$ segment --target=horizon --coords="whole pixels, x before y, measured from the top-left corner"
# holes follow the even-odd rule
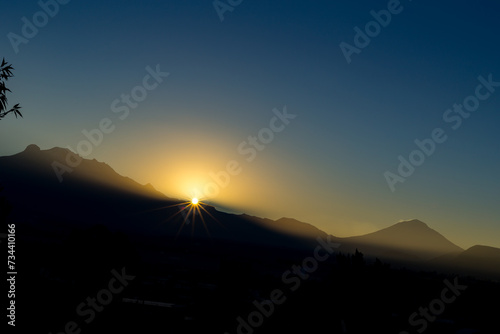
[[[447,240],[458,246],[464,250],[467,250],[476,246],[486,246],[500,248],[494,245],[474,244],[468,247],[464,247],[455,242],[425,222],[416,217],[409,219],[401,219],[396,222],[389,223],[389,225],[381,228],[361,234],[357,234],[341,236],[333,232],[323,231],[337,238],[346,238],[363,236],[386,229],[401,223],[407,223],[416,221],[425,225],[430,229],[435,231],[441,235]],[[271,219],[271,218],[262,216],[256,216],[249,212],[242,212],[230,211],[233,209],[229,207],[219,207],[216,203],[212,203],[209,201],[200,202],[203,206],[208,205],[213,207],[220,212],[239,215],[247,215],[254,217],[265,219]],[[53,147],[45,149],[40,148],[37,144],[30,144],[22,151],[15,154],[14,155],[25,152],[34,151],[32,150],[49,151],[55,149],[61,149],[72,154],[79,154],[76,152],[72,152],[71,150],[59,147]],[[188,201],[197,200],[194,204],[198,204],[198,198],[195,197],[191,199],[185,198],[174,198],[167,195],[160,191],[152,183],[141,184],[132,178],[130,179],[144,187],[150,185],[157,191],[158,191],[168,199],[181,202],[188,200]],[[293,217],[285,215],[271,220],[276,221],[283,219],[291,219],[317,227],[315,224],[305,221],[301,221]],[[53,166],[54,176],[57,177],[57,170],[61,173],[58,177],[67,176],[72,173],[62,169],[55,169]],[[96,160],[96,162],[106,164],[117,174],[122,177],[129,178],[127,175],[121,175],[110,165],[103,161]],[[77,166],[73,168],[80,168]],[[86,159],[86,160],[90,161],[92,160]]]
[[[11,3],[1,29],[0,54],[14,67],[14,77],[7,81],[9,104],[21,103],[23,119],[8,115],[2,122],[1,156],[17,154],[33,143],[46,150],[53,147],[70,148],[86,158],[105,162],[117,172],[142,184],[150,183],[168,197],[190,200],[193,196],[226,209],[272,219],[291,217],[339,237],[356,236],[378,231],[410,217],[422,221],[465,250],[477,244],[500,248],[500,208],[497,203],[500,186],[500,134],[497,130],[500,119],[500,74],[497,13],[500,5],[492,2],[433,4],[431,9],[423,2],[393,1],[346,3],[254,3],[245,1],[221,13],[208,1],[162,3],[123,1],[118,5],[96,1],[70,2],[48,10],[35,1]],[[52,10],[45,23],[33,24],[36,13]]]

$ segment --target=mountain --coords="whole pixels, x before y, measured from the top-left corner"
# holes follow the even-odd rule
[[[403,221],[384,229],[368,234],[360,236],[346,238],[342,238],[340,242],[342,243],[341,251],[352,252],[357,248],[361,251],[367,254],[385,259],[424,261],[429,260],[442,255],[462,252],[463,249],[452,243],[436,231],[432,229],[426,224],[418,220],[414,219],[415,220]]]
[[[400,222],[387,228],[365,235],[346,238],[337,238],[337,242],[342,243],[338,251],[349,253],[354,253],[356,248],[370,258],[378,258],[385,262],[420,270],[433,270],[441,272],[457,273],[464,276],[468,275],[486,279],[500,280],[500,249],[487,246],[477,245],[465,250],[456,245],[421,221],[415,219]]]
[[[491,278],[500,281],[500,248],[496,248],[488,246],[479,245],[475,245],[462,252],[458,253],[445,255],[432,260],[429,264],[432,268],[459,273],[462,275],[469,275],[486,278]]]
[[[327,237],[327,234],[313,225],[290,218],[283,217],[279,219],[274,221],[269,219],[260,220],[265,223],[265,226],[276,231],[287,234],[312,238],[320,237],[325,238]]]
[[[500,279],[500,249],[492,247],[480,245],[476,245],[459,254],[451,263],[452,267],[458,268],[463,271],[467,271],[472,270],[472,273],[481,276],[496,276],[497,279]]]
[[[252,321],[256,312],[270,312],[269,300],[282,300],[270,307],[277,311],[257,330],[262,333],[291,332],[323,332],[325,327],[334,333],[365,333],[376,328],[396,333],[407,327],[409,314],[439,295],[442,289],[444,269],[451,273],[463,273],[496,279],[491,270],[499,267],[500,250],[484,246],[476,246],[464,251],[422,222],[415,220],[403,222],[370,234],[347,238],[336,238],[307,223],[292,218],[268,219],[242,214],[238,215],[223,212],[204,204],[201,214],[182,215],[186,203],[166,196],[149,185],[142,185],[115,172],[108,164],[84,158],[64,174],[62,183],[54,171],[54,162],[64,165],[69,157],[79,159],[66,149],[56,148],[45,150],[31,144],[21,153],[0,159],[0,222],[10,205],[12,209],[6,220],[16,223],[16,257],[22,265],[22,273],[17,279],[16,303],[20,312],[32,321],[17,324],[52,333],[61,332],[70,319],[88,333],[131,332],[156,332],[158,328],[182,329],[182,333],[251,333],[240,324],[240,319]],[[470,328],[470,318],[485,328],[495,323],[497,309],[489,307],[488,300],[500,293],[494,282],[460,278],[459,282],[468,286],[466,294],[457,301],[467,308],[447,308],[445,328],[428,329],[429,333],[453,333],[462,328]],[[89,323],[74,309],[92,311],[90,304],[81,303],[91,298],[104,306],[113,299],[113,304]],[[379,262],[368,265],[375,255],[385,263],[397,258],[403,266],[414,261],[427,266],[425,272],[395,269]],[[358,256],[340,256],[318,248],[317,237],[321,237],[324,245],[339,243],[341,252],[353,252],[357,248],[365,254],[366,263]],[[118,282],[125,282],[118,295],[111,296],[110,289],[119,288]],[[31,301],[45,301],[43,308]],[[315,262],[313,256],[327,259]],[[434,264],[437,273],[428,272]],[[319,296],[328,303],[318,303]]]
[[[16,180],[16,186],[27,181],[42,181],[43,184],[47,184],[66,183],[74,184],[75,182],[95,185],[103,185],[109,188],[114,188],[123,192],[133,193],[153,197],[164,197],[165,195],[159,192],[150,184],[144,186],[129,178],[122,176],[117,173],[107,164],[93,159],[91,160],[82,158],[67,149],[55,147],[48,150],[42,150],[36,145],[30,144],[24,151],[12,156],[0,157],[0,165],[2,169],[0,176],[0,181],[5,185],[12,183],[11,181]]]
[[[66,149],[56,147],[48,150],[41,150],[37,145],[29,145],[24,151],[14,155],[0,158],[0,185],[5,189],[1,194],[7,198],[14,208],[10,217],[13,221],[29,223],[32,228],[53,229],[58,231],[69,230],[75,227],[82,228],[98,224],[102,224],[111,229],[124,231],[135,236],[143,235],[168,238],[179,237],[221,240],[226,240],[289,248],[309,247],[314,244],[316,236],[327,235],[311,225],[295,221],[289,232],[284,220],[275,221],[247,215],[235,215],[221,212],[208,205],[204,205],[201,214],[185,214],[187,210],[181,200],[170,198],[159,192],[151,185],[142,185],[127,177],[121,176],[105,163],[80,157]],[[301,225],[303,234],[298,234]]]
[[[37,145],[29,145],[24,151],[14,155],[0,158],[0,186],[4,188],[0,195],[7,198],[13,209],[8,219],[34,231],[44,231],[45,235],[68,234],[72,229],[103,225],[112,230],[122,231],[136,238],[143,236],[154,237],[161,244],[179,238],[187,240],[204,240],[236,243],[244,249],[247,244],[286,249],[309,249],[317,245],[317,237],[328,238],[341,245],[339,251],[353,254],[357,248],[369,258],[378,258],[386,262],[424,264],[453,271],[473,268],[473,272],[496,273],[500,267],[500,249],[484,246],[475,246],[465,251],[419,220],[403,221],[384,229],[364,235],[345,238],[331,236],[310,224],[289,218],[274,220],[242,214],[236,215],[222,212],[206,204],[199,213],[184,214],[188,211],[181,200],[169,198],[158,191],[150,184],[142,185],[127,177],[119,175],[108,165],[100,161],[81,158],[66,149],[56,147],[43,151]]]
[[[131,224],[133,220],[133,214],[150,206],[151,203],[168,202],[173,201],[154,189],[151,185],[141,185],[129,178],[119,175],[108,165],[99,161],[80,158],[67,149],[57,148],[42,151],[37,145],[29,145],[23,152],[10,156],[0,157],[0,185],[3,189],[1,194],[6,197],[13,207],[11,219],[28,222],[38,222],[38,227],[45,225],[72,225],[79,226],[91,223],[114,226]],[[60,179],[55,171],[54,165],[65,171]],[[74,163],[78,157],[80,161],[78,165]]]

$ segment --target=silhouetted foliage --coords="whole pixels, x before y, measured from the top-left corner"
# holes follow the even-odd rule
[[[5,82],[11,77],[13,77],[12,70],[14,70],[11,64],[8,64],[3,58],[0,68],[0,120],[8,114],[13,112],[15,116],[22,116],[20,109],[21,108],[19,104],[15,104],[10,110],[7,110],[8,101],[6,96],[7,92],[12,92],[6,86]]]
[[[390,268],[390,264],[382,262],[378,257],[375,260],[374,266],[375,270],[379,272],[384,271],[388,271]]]
[[[337,259],[336,257],[338,267],[342,269],[346,269],[350,267],[350,258],[349,254],[346,255],[341,252],[340,251],[337,255]]]
[[[352,257],[352,261],[353,267],[357,268],[361,268],[365,266],[364,256],[362,252],[359,252],[357,248],[356,247],[355,253]]]

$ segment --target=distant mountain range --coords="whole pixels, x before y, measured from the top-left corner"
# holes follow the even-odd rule
[[[429,260],[445,254],[452,254],[461,252],[463,249],[452,243],[443,236],[419,220],[402,221],[390,227],[366,235],[346,238],[342,241],[347,244],[354,246],[360,244],[364,245],[364,250],[368,253],[383,257],[399,258],[421,260]]]
[[[328,238],[341,244],[339,252],[352,253],[357,249],[365,254],[368,260],[378,258],[385,262],[418,264],[449,271],[500,279],[500,249],[486,246],[473,246],[465,251],[419,220],[404,221],[370,234],[345,238],[331,236],[312,225],[289,218],[274,220],[244,215],[236,215],[222,212],[206,204],[201,215],[191,215],[186,218],[181,211],[184,206],[181,200],[170,198],[159,192],[150,184],[142,185],[127,177],[119,175],[107,164],[94,160],[84,159],[75,167],[68,166],[67,159],[74,156],[68,149],[56,148],[41,150],[37,145],[29,145],[23,152],[10,156],[0,157],[0,196],[4,196],[13,207],[8,219],[32,229],[60,233],[101,223],[111,229],[121,230],[134,236],[147,235],[159,238],[178,238],[205,239],[243,243],[288,249],[300,249],[313,247],[317,242],[317,237]],[[73,170],[65,172],[61,183],[53,167],[65,165]]]

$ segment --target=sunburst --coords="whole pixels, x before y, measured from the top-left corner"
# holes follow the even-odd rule
[[[205,214],[211,217],[214,221],[218,221],[213,215],[208,212],[204,206],[207,205],[198,199],[199,198],[193,197],[190,202],[185,202],[180,204],[180,209],[179,213],[181,213],[184,219],[177,233],[176,238],[180,233],[185,225],[191,224],[192,228],[192,232],[193,234],[196,222],[196,217],[199,217],[204,228],[208,236],[210,237],[210,233],[207,224],[205,220],[204,215]]]
[[[209,217],[214,221],[223,226],[209,211],[205,208],[208,204],[204,202],[198,197],[192,197],[191,200],[171,205],[164,206],[150,210],[144,211],[142,212],[148,212],[162,210],[167,210],[175,207],[177,209],[175,213],[171,215],[158,225],[157,228],[160,228],[160,225],[163,224],[175,221],[175,217],[180,214],[182,217],[182,221],[180,226],[176,234],[175,239],[177,239],[181,232],[183,228],[187,225],[191,225],[191,235],[194,235],[195,225],[200,221],[209,238],[211,238],[210,232],[208,228],[206,219],[205,215]]]

